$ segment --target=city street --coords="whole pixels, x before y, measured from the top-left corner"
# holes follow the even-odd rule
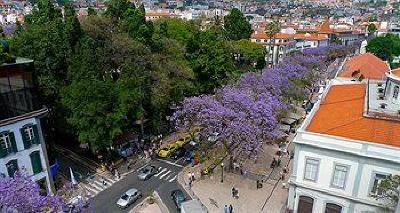
[[[155,190],[157,191],[164,203],[170,211],[171,213],[178,212],[170,196],[171,190],[180,189],[185,192],[179,185],[177,181],[177,174],[183,169],[179,164],[167,163],[169,161],[154,159],[147,165],[153,165],[160,169],[160,172],[156,174],[147,181],[142,181],[138,179],[136,171],[128,175],[123,179],[115,183],[110,187],[100,192],[92,199],[91,208],[89,208],[95,212],[101,213],[118,212],[127,212],[149,195]],[[126,209],[120,209],[116,204],[117,201],[122,194],[130,188],[134,188],[139,189],[144,196]]]

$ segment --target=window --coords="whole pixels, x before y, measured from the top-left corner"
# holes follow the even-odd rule
[[[26,149],[30,148],[32,144],[40,144],[39,136],[37,126],[35,125],[30,125],[20,129],[20,130],[23,141],[24,147]]]
[[[313,203],[314,199],[310,197],[304,196],[300,196],[299,199],[297,210],[298,213],[312,213],[313,209]]]
[[[341,188],[341,189],[345,188],[345,184],[349,167],[344,165],[335,165],[332,179],[331,184],[332,187]]]
[[[40,157],[40,153],[39,151],[35,151],[30,154],[31,162],[32,166],[33,174],[36,174],[42,172],[42,166]]]
[[[24,130],[28,140],[33,140],[34,138],[34,136],[33,127],[31,126],[27,127],[26,126],[25,130]]]
[[[18,164],[17,160],[12,160],[10,161],[6,164],[6,165],[9,177],[14,177],[15,172],[18,171]]]
[[[15,142],[14,133],[12,132],[2,132],[4,133],[0,133],[0,158],[3,157],[7,156],[10,153],[17,152],[17,147]]]
[[[381,181],[389,176],[384,174],[375,173],[373,176],[373,179],[371,191],[370,193],[374,195],[381,195],[382,193],[382,191],[378,189],[378,187]]]
[[[320,161],[316,159],[306,158],[306,162],[305,166],[304,177],[305,180],[316,181],[317,179],[318,171],[319,167],[319,163]]]
[[[396,99],[398,98],[399,90],[399,86],[395,86],[394,89],[393,94],[393,98]]]
[[[341,213],[342,211],[342,207],[336,204],[330,203],[328,203],[326,204],[325,213]]]
[[[3,133],[1,134],[0,135],[0,144],[1,148],[6,149],[10,149],[11,147],[11,141],[8,133]]]

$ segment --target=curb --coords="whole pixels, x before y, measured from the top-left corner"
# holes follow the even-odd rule
[[[157,203],[158,203],[159,206],[162,212],[163,213],[169,213],[169,211],[167,207],[163,201],[162,200],[157,191],[153,191],[155,192],[153,193]]]
[[[209,212],[207,206],[205,206],[202,202],[188,186],[188,185],[185,181],[183,176],[184,170],[182,170],[182,171],[178,173],[177,180],[178,184],[181,185],[181,186],[191,198],[192,200],[196,200],[205,208],[207,212]]]

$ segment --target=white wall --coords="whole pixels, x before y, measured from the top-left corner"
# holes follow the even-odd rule
[[[50,175],[48,168],[48,163],[47,154],[45,150],[45,144],[42,133],[39,118],[30,118],[11,124],[0,127],[0,132],[7,131],[13,132],[14,134],[18,152],[9,154],[5,157],[0,159],[0,174],[2,173],[8,176],[8,173],[6,165],[9,161],[17,159],[19,169],[24,168],[29,175],[33,175],[33,171],[31,159],[30,154],[35,151],[39,151],[43,171],[32,176],[32,179],[36,181],[45,178],[48,186],[48,192],[53,192],[52,181],[49,177]],[[24,147],[20,130],[23,126],[29,124],[34,124],[38,126],[38,130],[41,144],[32,144],[29,149],[24,149]]]

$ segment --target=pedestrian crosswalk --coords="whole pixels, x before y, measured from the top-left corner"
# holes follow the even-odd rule
[[[168,169],[168,168],[159,167],[158,170],[159,172],[154,175],[154,178],[159,178],[157,179],[164,180],[170,182],[171,182],[175,181],[177,177],[177,173],[173,171]]]
[[[118,181],[118,180],[108,177],[103,177],[105,176],[99,177],[101,176],[98,177],[90,178],[89,177],[85,183],[81,182],[80,184],[86,191],[87,196],[89,197],[93,197],[102,191],[108,188],[116,182]]]
[[[118,180],[112,177],[101,176],[97,176],[92,178],[87,178],[86,181],[80,183],[80,185],[86,192],[86,196],[89,197],[93,197],[95,196],[102,191],[110,187],[116,182],[118,181]],[[157,173],[153,175],[152,179],[169,182],[170,183],[174,182],[177,178],[177,175],[178,171],[174,171],[165,167],[158,167]]]

